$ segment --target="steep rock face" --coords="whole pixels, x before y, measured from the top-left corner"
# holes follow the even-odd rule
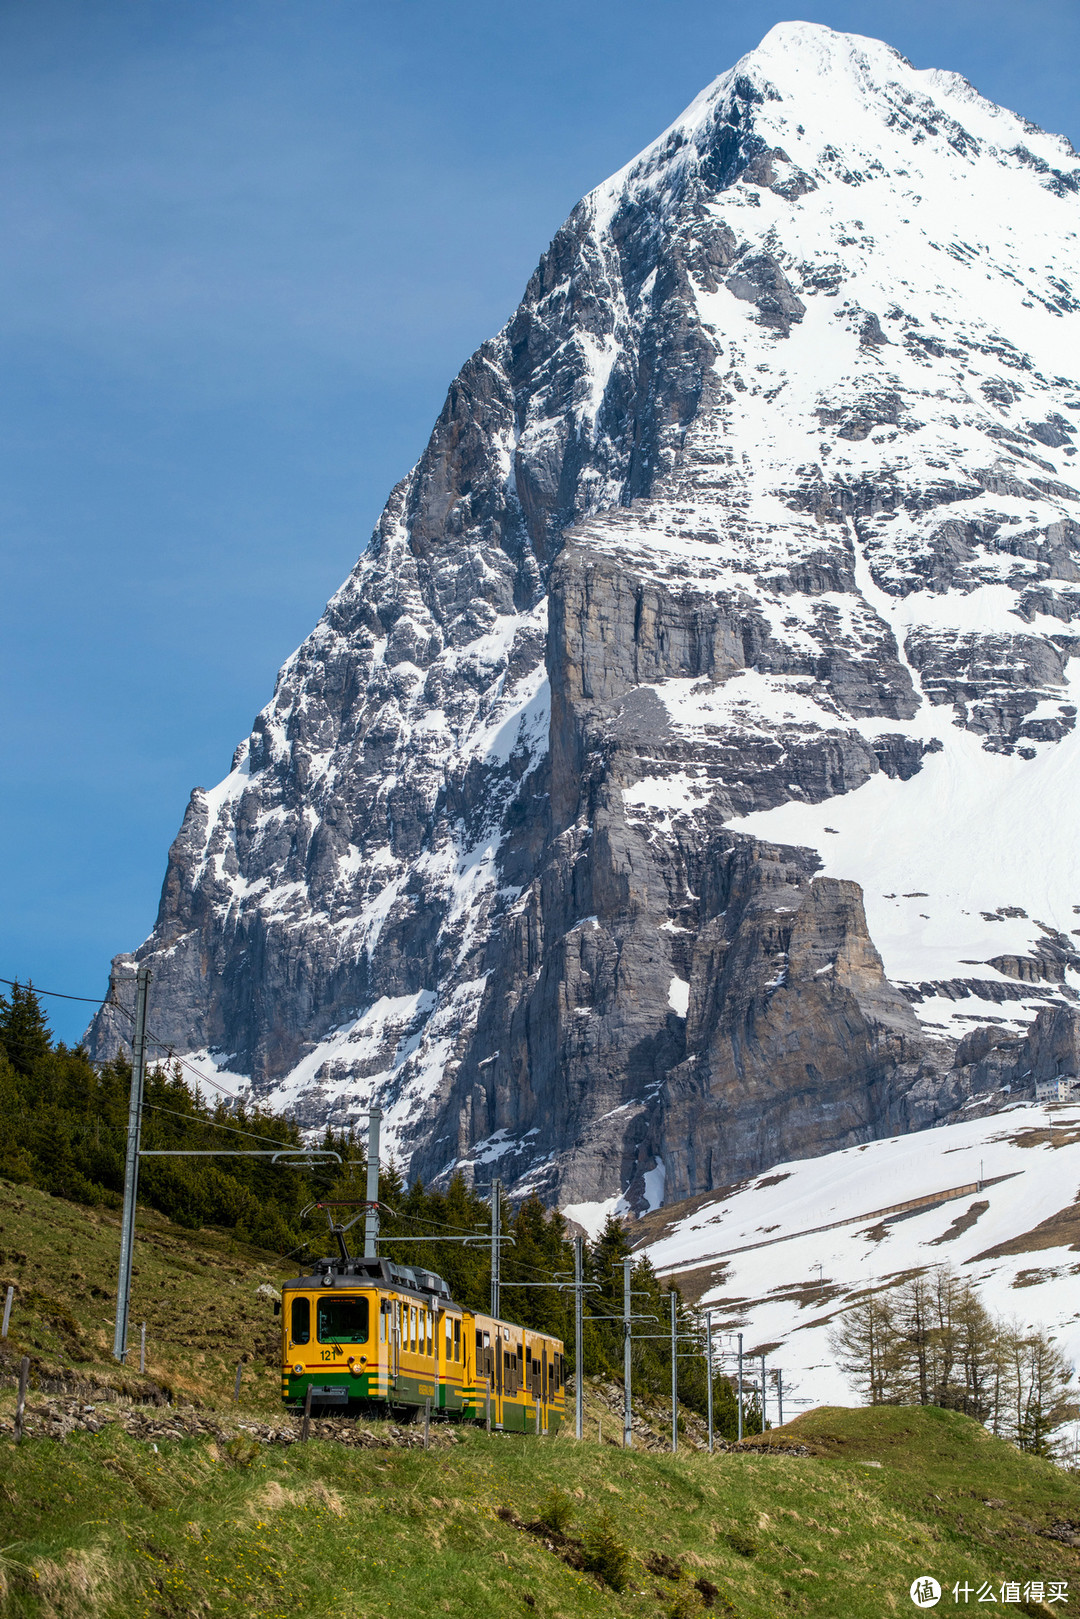
[[[379,1100],[412,1174],[485,1166],[573,1205],[640,1207],[721,1184],[777,1161],[928,1124],[1031,1078],[1022,1061],[1072,1061],[1080,873],[1068,828],[1080,760],[1069,658],[1079,649],[1080,493],[1072,481],[1080,387],[1058,372],[1073,342],[1080,166],[1068,145],[984,101],[957,75],[917,71],[880,43],[791,23],[712,85],[651,148],[579,204],[544,256],[515,315],[457,377],[423,458],[392,495],[367,552],[294,657],[220,787],[195,793],[171,853],[156,929],[137,954],[154,968],[154,1033],[236,1075],[313,1126]],[[112,1051],[124,1028],[105,1007],[90,1032],[97,1053]]]

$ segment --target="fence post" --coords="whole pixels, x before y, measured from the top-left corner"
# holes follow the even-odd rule
[[[430,1446],[430,1434],[431,1398],[425,1399],[424,1420],[424,1431],[423,1446],[426,1451]]]
[[[29,1375],[30,1360],[28,1356],[23,1356],[20,1362],[18,1390],[14,1422],[14,1439],[16,1444],[21,1443],[23,1436],[24,1415]]]
[[[490,1386],[485,1389],[485,1429],[487,1433],[491,1433],[491,1424],[490,1405],[491,1401]]]
[[[2,1329],[0,1332],[0,1339],[7,1339],[14,1292],[14,1286],[10,1284],[7,1288],[3,1314]]]
[[[311,1406],[312,1402],[312,1386],[309,1382],[306,1392],[300,1438],[302,1442],[309,1440]]]
[[[140,1374],[145,1374],[146,1360],[146,1323],[142,1322],[140,1329]]]
[[[535,1401],[535,1429],[537,1436],[540,1436],[542,1431],[541,1422],[541,1402],[538,1397]]]

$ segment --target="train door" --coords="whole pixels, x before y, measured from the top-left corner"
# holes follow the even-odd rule
[[[461,1411],[463,1402],[462,1397],[463,1384],[468,1381],[468,1335],[462,1332],[462,1318],[448,1313],[444,1316],[445,1326],[444,1350],[447,1364],[446,1371],[447,1382],[446,1403],[447,1408]]]
[[[380,1301],[379,1345],[379,1362],[380,1374],[389,1381],[394,1375],[394,1307],[391,1298],[383,1297]]]
[[[443,1409],[458,1409],[456,1375],[453,1362],[453,1337],[454,1317],[444,1310],[442,1315],[443,1329],[440,1348],[443,1362]]]
[[[433,1309],[432,1322],[434,1336],[433,1347],[434,1401],[434,1410],[445,1409],[444,1366],[444,1349],[445,1311],[437,1306]]]

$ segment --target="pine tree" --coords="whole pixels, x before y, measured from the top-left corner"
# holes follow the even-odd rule
[[[24,1075],[30,1075],[36,1063],[51,1051],[51,1033],[31,983],[24,987],[17,983],[12,988],[10,999],[0,998],[0,1037],[12,1067]]]

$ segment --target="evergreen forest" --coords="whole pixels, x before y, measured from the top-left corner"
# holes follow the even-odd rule
[[[99,1066],[82,1051],[54,1040],[33,986],[15,984],[0,1000],[0,1176],[84,1205],[121,1208],[132,1066],[123,1056]],[[210,1228],[281,1255],[284,1267],[301,1274],[310,1261],[336,1250],[321,1203],[360,1204],[365,1195],[366,1157],[361,1136],[327,1129],[318,1146],[341,1161],[272,1163],[268,1157],[143,1158],[139,1176],[139,1200],[187,1229]],[[444,1276],[456,1300],[470,1309],[488,1309],[491,1279],[491,1201],[457,1174],[444,1188],[405,1183],[398,1166],[383,1161],[379,1181],[382,1253],[402,1263],[421,1265]],[[147,1069],[142,1126],[142,1149],[166,1151],[290,1151],[298,1155],[306,1145],[295,1122],[243,1100],[209,1104],[186,1079],[181,1064],[167,1061]],[[513,1240],[501,1248],[502,1315],[507,1319],[561,1336],[573,1370],[573,1295],[563,1285],[574,1277],[574,1248],[562,1216],[532,1196],[514,1207],[503,1198],[500,1229]],[[623,1361],[623,1261],[631,1252],[626,1230],[613,1216],[595,1241],[584,1244],[584,1272],[588,1285],[583,1353],[586,1376],[622,1376]],[[671,1386],[670,1319],[672,1291],[662,1285],[643,1258],[632,1269],[634,1332],[632,1371],[635,1390],[663,1396]],[[679,1398],[689,1407],[705,1412],[707,1389],[700,1323],[674,1291],[679,1343]],[[733,1439],[737,1430],[736,1397],[728,1378],[714,1376],[715,1431]],[[744,1432],[761,1432],[760,1412],[750,1403],[744,1407]],[[342,1220],[359,1211],[346,1208],[333,1211]]]

